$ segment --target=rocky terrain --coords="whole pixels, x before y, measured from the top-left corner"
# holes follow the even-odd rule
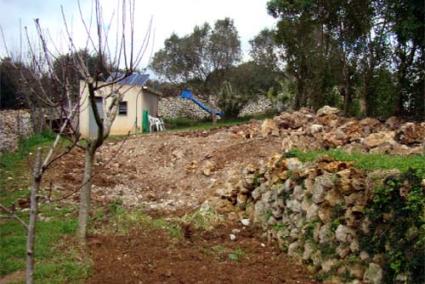
[[[355,281],[351,283],[382,283],[389,263],[383,256],[397,248],[401,251],[412,250],[408,245],[410,241],[416,240],[418,227],[409,220],[400,222],[408,227],[400,229],[392,220],[405,218],[392,211],[377,211],[372,221],[369,208],[376,208],[374,190],[377,181],[382,182],[391,177],[399,177],[399,171],[367,172],[355,168],[351,163],[335,161],[329,158],[323,158],[317,162],[303,163],[296,158],[289,158],[286,153],[292,149],[312,150],[337,148],[348,152],[381,153],[404,155],[422,154],[424,149],[425,123],[406,122],[394,117],[384,121],[368,118],[360,120],[340,116],[337,109],[325,107],[315,113],[306,109],[295,112],[286,112],[265,121],[251,121],[245,124],[207,131],[157,133],[131,137],[122,141],[110,142],[101,148],[96,160],[93,195],[96,204],[107,204],[119,199],[126,208],[143,207],[145,211],[156,216],[183,216],[202,207],[210,208],[226,217],[230,225],[242,221],[262,227],[270,243],[275,242],[291,256],[308,266],[310,273],[337,283]],[[76,200],[82,173],[83,151],[75,150],[58,163],[54,171],[48,173],[47,185],[53,184],[55,192],[60,192]],[[375,243],[375,237],[385,232],[395,232],[396,227],[406,235],[399,235],[410,240],[401,247],[394,243],[395,233],[385,242],[372,248],[365,247],[365,243]],[[391,197],[391,202],[405,206],[403,194],[411,192],[412,185],[406,184],[405,188],[395,191],[400,193]],[[241,239],[230,227],[221,238]],[[398,279],[409,279],[407,273],[399,273]]]

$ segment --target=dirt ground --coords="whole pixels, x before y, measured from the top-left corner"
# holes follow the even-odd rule
[[[260,237],[255,229],[240,229],[236,241],[232,241],[228,238],[234,227],[223,226],[210,231],[195,231],[183,240],[177,242],[169,237],[164,231],[134,231],[128,236],[98,236],[90,239],[92,258],[95,264],[94,273],[87,283],[316,283],[303,267],[299,266],[273,246],[267,245],[259,241]]]
[[[162,217],[179,216],[193,211],[220,188],[228,177],[241,170],[243,166],[249,163],[259,164],[266,161],[271,155],[280,151],[281,141],[278,137],[262,137],[254,135],[252,129],[260,127],[258,121],[250,124],[209,131],[185,132],[169,132],[131,137],[124,141],[110,142],[102,147],[96,161],[93,196],[94,203],[101,206],[119,198],[127,208],[143,206],[148,214]],[[182,240],[177,241],[169,237],[165,231],[132,231],[125,236],[109,235],[95,235],[90,238],[90,253],[94,262],[93,274],[88,283],[315,283],[305,269],[287,257],[271,244],[263,244],[264,240],[260,238],[261,230],[252,228],[238,228],[237,240],[231,241],[229,235],[238,226],[227,223],[211,231],[192,231]],[[59,162],[54,171],[48,174],[47,183],[51,183],[65,196],[70,196],[74,201],[78,201],[78,194],[71,194],[78,191],[82,173],[83,151],[76,150]]]
[[[271,137],[263,138],[258,136],[247,138],[250,129],[259,127],[258,123],[253,123],[248,126],[244,125],[216,130],[192,132],[170,132],[132,137],[125,141],[111,142],[101,147],[96,162],[93,193],[93,199],[102,204],[118,198],[123,201],[125,206],[144,206],[147,212],[158,211],[162,213],[184,212],[197,208],[226,181],[227,177],[239,171],[249,163],[259,164],[267,160],[271,155],[280,151],[281,141],[278,137]],[[82,175],[83,161],[83,152],[79,150],[65,156],[48,176],[47,182],[52,181],[57,188],[56,192],[70,193],[78,191]],[[208,168],[209,172],[203,173]],[[78,198],[77,193],[74,198]]]

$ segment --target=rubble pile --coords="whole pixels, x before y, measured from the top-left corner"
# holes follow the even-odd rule
[[[285,112],[274,118],[265,120],[261,126],[260,133],[263,137],[272,136],[279,136],[283,138],[282,143],[282,150],[288,151],[293,148],[297,148],[301,150],[314,150],[336,148],[351,152],[385,153],[402,155],[417,154],[423,154],[425,145],[425,123],[403,122],[400,118],[392,117],[383,122],[373,118],[365,118],[361,120],[354,118],[348,118],[340,116],[337,108],[326,106],[314,113],[310,110],[305,108],[298,111],[291,112]]]
[[[316,162],[302,163],[296,158],[287,158],[283,155],[274,155],[267,164],[259,166],[247,165],[239,176],[230,177],[224,187],[217,190],[216,195],[210,202],[220,213],[228,213],[236,209],[240,210],[239,216],[248,216],[256,223],[262,225],[269,239],[276,241],[288,254],[301,260],[315,273],[329,279],[331,283],[381,283],[387,281],[384,277],[390,265],[394,265],[392,255],[408,253],[411,261],[413,255],[421,255],[424,248],[416,247],[420,242],[421,215],[423,210],[423,201],[411,218],[413,225],[396,214],[406,214],[406,208],[397,208],[401,204],[410,208],[409,200],[425,200],[425,179],[414,186],[403,181],[399,190],[382,191],[392,197],[378,195],[376,189],[382,187],[387,180],[395,180],[401,175],[397,170],[366,172],[353,167],[351,163],[337,161],[325,156]],[[400,269],[399,274],[394,277],[401,283],[412,281],[412,275],[408,271]],[[413,192],[418,195],[408,195]],[[400,249],[401,243],[404,247]]]
[[[16,150],[19,142],[20,138],[24,138],[29,137],[32,133],[31,117],[29,112],[22,110],[4,110],[0,112],[0,153],[7,151],[12,151]]]

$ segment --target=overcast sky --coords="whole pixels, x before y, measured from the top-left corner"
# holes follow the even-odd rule
[[[143,64],[147,65],[152,49],[157,50],[161,48],[165,39],[174,32],[181,36],[191,32],[194,26],[207,22],[212,25],[218,19],[229,17],[234,20],[240,36],[245,57],[246,59],[249,48],[249,41],[261,30],[266,27],[273,27],[275,20],[267,14],[266,7],[267,0],[142,0],[136,0],[136,31],[141,40],[148,27],[149,20],[153,16],[153,27],[155,31],[155,40],[151,44],[148,54],[144,58]],[[43,27],[48,29],[51,36],[59,48],[64,48],[64,29],[59,5],[63,5],[72,28],[74,37],[82,44],[84,36],[78,12],[77,0],[0,0],[0,24],[4,31],[10,50],[19,50],[19,21],[22,20],[22,25],[33,29],[33,19],[39,18]],[[117,0],[100,0],[106,19],[110,16],[117,4]],[[87,18],[89,17],[93,1],[87,0],[81,0],[82,9]],[[4,51],[2,43],[0,50]]]

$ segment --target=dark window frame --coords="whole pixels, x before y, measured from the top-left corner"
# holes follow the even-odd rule
[[[118,111],[118,115],[121,116],[127,116],[128,114],[128,105],[127,101],[121,101],[120,103],[119,101]],[[125,109],[122,109],[122,107],[124,107],[125,105]]]

